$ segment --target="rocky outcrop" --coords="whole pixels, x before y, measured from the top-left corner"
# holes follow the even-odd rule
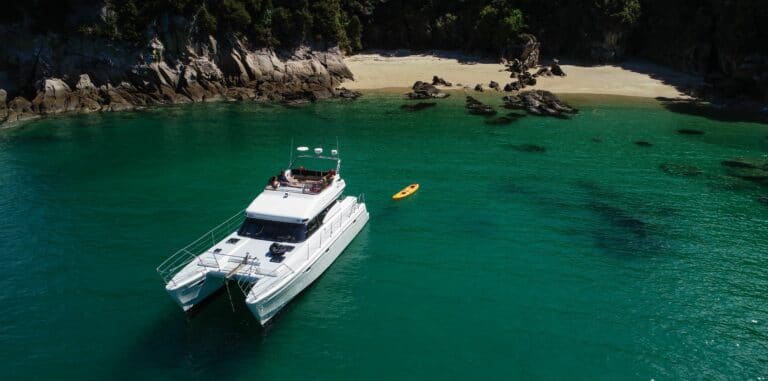
[[[452,83],[447,81],[444,79],[438,76],[433,76],[432,83],[433,86],[442,86],[451,87],[452,85]]]
[[[524,110],[533,115],[544,116],[564,117],[569,114],[573,114],[578,111],[562,101],[556,96],[550,92],[542,90],[534,90],[532,91],[524,91],[516,95],[508,95],[503,97],[504,107],[511,109],[517,109]]]
[[[349,99],[355,99],[359,93],[337,88],[343,80],[353,78],[343,59],[343,53],[335,47],[316,50],[306,47],[280,52],[255,46],[245,38],[233,35],[202,38],[192,35],[187,20],[181,19],[161,24],[156,35],[143,48],[99,39],[54,35],[39,36],[32,42],[20,31],[2,29],[0,34],[9,36],[10,43],[0,46],[0,57],[11,63],[0,67],[0,86],[5,88],[0,97],[0,124],[16,122],[37,116],[71,113],[130,110],[154,105],[225,100],[268,99],[278,101],[311,100],[338,96]]]
[[[492,106],[485,104],[481,102],[475,98],[467,95],[466,100],[466,107],[470,114],[477,115],[491,116],[497,114],[497,112]]]
[[[9,102],[7,108],[7,116],[5,122],[10,123],[33,119],[39,117],[39,114],[32,110],[32,103],[26,99],[22,97],[16,97]]]
[[[536,37],[530,34],[520,35],[518,42],[507,48],[503,55],[509,60],[508,68],[514,73],[522,72],[535,67],[538,65],[540,54],[540,44]]]
[[[553,61],[549,68],[549,70],[553,75],[562,77],[567,76],[567,75],[560,66],[559,64],[559,60],[557,59],[553,59]]]
[[[445,98],[450,95],[444,92],[443,92],[433,85],[429,83],[421,81],[418,81],[413,84],[412,89],[413,91],[405,95],[410,99],[414,99],[417,100],[421,99],[440,98]]]

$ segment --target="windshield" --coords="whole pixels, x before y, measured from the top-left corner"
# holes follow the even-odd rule
[[[255,239],[285,242],[303,242],[306,238],[307,225],[272,221],[252,218],[247,218],[238,231],[238,235]]]
[[[337,166],[337,161],[334,159],[328,159],[313,157],[296,157],[291,166],[292,169],[304,168],[304,169],[316,171],[321,172],[326,172],[330,170],[336,170]]]

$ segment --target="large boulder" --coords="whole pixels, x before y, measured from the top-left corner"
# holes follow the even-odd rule
[[[41,82],[41,87],[38,91],[37,95],[32,101],[32,109],[41,114],[55,114],[68,111],[73,111],[75,107],[70,96],[72,92],[70,88],[63,80],[56,78],[48,78]]]
[[[32,103],[26,99],[22,97],[16,97],[9,102],[8,106],[6,122],[9,123],[32,119],[39,117],[39,114],[35,112],[32,108]]]
[[[411,90],[414,90],[406,95],[409,99],[420,99],[441,98],[445,98],[449,96],[449,94],[443,92],[433,85],[429,83],[421,81],[416,81],[413,85]]]
[[[432,83],[432,85],[437,86],[442,86],[451,87],[452,85],[452,83],[447,81],[444,79],[438,76],[433,76]]]
[[[562,77],[566,76],[566,74],[562,69],[559,64],[559,60],[557,59],[553,59],[553,61],[549,68],[551,73],[557,76],[561,76]]]

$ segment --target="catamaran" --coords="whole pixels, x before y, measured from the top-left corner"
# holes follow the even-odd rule
[[[336,259],[357,235],[370,218],[362,196],[342,196],[346,185],[339,173],[341,162],[337,149],[331,150],[330,156],[324,156],[322,148],[315,148],[311,154],[308,147],[298,147],[297,161],[308,160],[316,165],[310,169],[298,164],[292,157],[288,169],[269,179],[264,189],[245,209],[178,251],[156,268],[166,285],[166,292],[187,312],[226,285],[236,283],[245,295],[245,303],[262,326],[268,322],[298,294],[317,279]]]

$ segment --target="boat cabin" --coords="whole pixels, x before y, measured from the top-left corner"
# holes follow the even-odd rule
[[[289,169],[282,171],[280,175],[272,177],[262,193],[246,208],[246,219],[238,231],[238,235],[266,241],[299,243],[305,240],[322,225],[324,218],[337,202],[345,187],[345,183],[338,173],[341,161],[335,149],[330,157],[322,156],[322,148],[315,148],[314,155],[300,154],[297,159],[309,159],[321,163],[310,169],[297,164],[292,160]],[[298,152],[303,153],[308,151],[308,147],[299,147]]]

